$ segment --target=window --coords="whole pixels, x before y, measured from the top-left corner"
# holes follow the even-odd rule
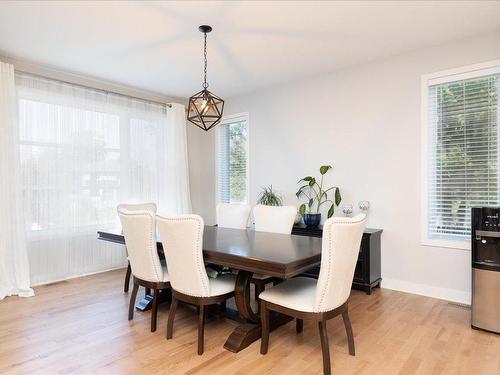
[[[470,216],[471,206],[500,206],[500,144],[499,129],[500,69],[496,67],[489,67],[484,69],[471,69],[470,71],[424,78],[424,135],[424,179],[425,183],[424,210],[425,214],[424,243],[431,245],[445,246],[461,248],[469,248],[470,232]]]
[[[180,105],[168,109],[163,105],[20,73],[16,77],[19,114],[19,146],[28,251],[33,285],[123,266],[127,260],[122,247],[114,247],[96,240],[96,230],[120,227],[115,207],[121,202],[156,202],[161,213],[189,213],[189,189],[187,185],[187,170],[184,107]]]
[[[30,208],[26,213],[27,229],[33,231],[44,231],[61,228],[71,228],[75,230],[117,223],[116,205],[123,201],[159,201],[158,169],[163,167],[158,157],[161,150],[158,140],[161,136],[162,119],[166,117],[165,110],[153,105],[149,113],[125,107],[109,105],[101,107],[80,97],[78,89],[73,103],[64,102],[67,98],[53,93],[29,89],[21,85],[29,78],[18,78],[20,83],[19,94],[20,152],[25,206]]]
[[[217,201],[221,203],[249,203],[249,183],[248,152],[248,114],[241,114],[233,116],[225,117],[216,129],[217,196]]]

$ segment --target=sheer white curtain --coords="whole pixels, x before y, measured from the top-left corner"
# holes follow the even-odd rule
[[[30,287],[29,268],[26,248],[21,187],[21,181],[19,171],[20,162],[18,148],[18,126],[14,68],[13,65],[0,62],[0,299],[12,295],[27,297],[33,295],[33,291]]]
[[[185,106],[177,103],[172,103],[170,108],[167,109],[166,138],[160,149],[167,163],[164,173],[160,173],[160,178],[161,194],[158,202],[159,212],[174,213],[191,213],[191,207],[189,183],[189,176],[186,125],[186,115]]]
[[[96,231],[118,226],[116,207],[120,202],[157,202],[160,212],[173,213],[190,213],[186,150],[185,120],[177,117],[178,111],[184,111],[183,105],[174,105],[170,110],[164,105],[153,103],[24,74],[16,74],[18,93],[22,187],[26,216],[25,224],[32,282],[38,284],[125,266],[126,261],[123,247],[96,240]]]

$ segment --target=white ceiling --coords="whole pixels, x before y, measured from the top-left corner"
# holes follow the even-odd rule
[[[208,38],[208,79],[213,92],[223,97],[238,95],[277,83],[314,75],[432,45],[494,31],[500,28],[500,2],[469,1],[414,2],[304,2],[281,1],[271,2],[138,2],[61,2],[1,1],[0,6],[0,54],[32,61],[172,96],[186,97],[199,90],[202,80],[202,35],[196,28],[201,24],[210,24],[215,28]]]

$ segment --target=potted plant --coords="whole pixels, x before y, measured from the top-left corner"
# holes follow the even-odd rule
[[[272,185],[268,186],[270,187],[263,187],[261,192],[257,200],[257,204],[265,205],[270,206],[282,206],[283,202],[282,203],[282,198],[279,194],[274,191],[273,190]]]
[[[317,227],[321,220],[320,208],[325,204],[330,205],[327,215],[329,219],[334,213],[334,207],[339,205],[341,202],[341,196],[339,188],[334,186],[327,189],[323,189],[323,177],[333,167],[329,165],[325,165],[320,167],[319,171],[321,176],[319,183],[313,176],[307,176],[299,180],[298,184],[303,183],[300,187],[296,194],[297,198],[306,198],[307,202],[300,205],[299,210],[300,214],[303,216],[304,222],[307,227]],[[333,199],[328,197],[333,195]]]

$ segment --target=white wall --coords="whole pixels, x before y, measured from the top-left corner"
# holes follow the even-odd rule
[[[214,130],[207,132],[193,125],[188,123],[187,128],[188,152],[191,201],[193,212],[202,216],[207,224],[215,224],[216,220],[215,215],[215,198],[216,194],[215,189],[215,143]]]
[[[334,168],[327,178],[327,182],[340,186],[343,196],[343,203],[352,203],[356,208],[358,200],[370,200],[369,226],[383,229],[382,242],[382,274],[384,287],[468,303],[470,299],[470,251],[422,246],[420,242],[421,219],[420,214],[421,189],[420,166],[420,81],[423,74],[500,58],[500,32],[422,50],[342,70],[327,76],[295,82],[239,97],[227,99],[225,113],[250,112],[250,155],[251,195],[253,204],[261,187],[270,184],[284,194],[287,203],[298,204],[294,196],[299,178],[309,174],[318,174],[317,170],[321,164],[332,164]],[[215,195],[213,133],[205,134],[195,129],[189,132],[193,210],[203,215],[208,223],[214,222]]]

